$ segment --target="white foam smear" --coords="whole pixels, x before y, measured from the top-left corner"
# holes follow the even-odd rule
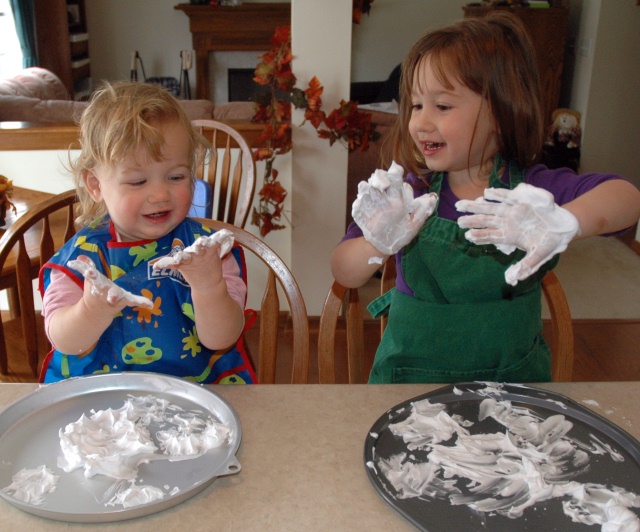
[[[144,396],[129,396],[120,409],[92,410],[89,416],[83,414],[78,421],[69,424],[59,431],[61,454],[58,458],[58,467],[67,473],[83,468],[86,479],[100,474],[117,480],[105,496],[106,506],[120,505],[128,507],[144,504],[163,498],[166,494],[158,487],[135,484],[139,465],[155,460],[166,460],[173,461],[196,458],[211,450],[228,444],[233,434],[230,427],[209,417],[205,419],[201,411],[188,411],[161,398],[148,395]],[[41,505],[45,494],[54,490],[59,478],[44,466],[31,470],[23,470],[13,476],[11,485],[2,490],[17,499]]]
[[[105,506],[115,506],[120,505],[126,508],[137,506],[143,504],[147,504],[164,498],[165,494],[162,489],[152,486],[146,485],[136,486],[134,480],[129,481],[120,481],[115,483],[112,488],[107,494],[108,501],[105,504]],[[116,492],[109,498],[112,492]]]
[[[527,408],[513,406],[509,400],[501,401],[488,396],[479,404],[478,421],[491,418],[507,428],[506,433],[471,434],[466,428],[474,424],[457,416],[449,416],[445,405],[424,400],[412,403],[410,415],[403,421],[389,425],[389,430],[404,441],[409,453],[399,453],[386,459],[378,458],[374,463],[395,489],[397,498],[429,497],[447,499],[453,505],[466,505],[478,512],[500,514],[514,519],[522,516],[524,510],[538,502],[562,497],[563,512],[573,521],[589,525],[600,524],[602,531],[640,531],[640,519],[630,508],[640,508],[640,496],[616,486],[577,482],[573,480],[589,466],[589,453],[608,454],[616,461],[624,461],[624,456],[591,434],[591,445],[572,440],[566,435],[574,425],[562,415],[553,415],[544,419]],[[429,451],[426,460],[417,458],[411,451]],[[479,395],[488,395],[501,389],[489,387]],[[467,486],[463,493],[459,485]]]
[[[2,491],[15,498],[24,502],[36,505],[41,505],[44,500],[44,496],[49,493],[54,491],[60,478],[44,465],[34,469],[23,469],[17,473],[12,478],[12,484],[2,489]]]
[[[215,244],[220,244],[219,255],[221,258],[230,251],[234,243],[234,237],[230,230],[225,229],[221,229],[209,236],[201,236],[196,239],[194,243],[180,251],[172,255],[163,257],[159,259],[154,263],[153,268],[157,270],[166,268],[172,265],[176,265],[186,261],[190,260],[191,256],[198,253],[199,248],[211,247]]]

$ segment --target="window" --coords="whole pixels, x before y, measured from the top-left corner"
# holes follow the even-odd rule
[[[22,54],[18,38],[16,32],[12,11],[8,0],[0,0],[0,78],[12,77],[22,69]]]

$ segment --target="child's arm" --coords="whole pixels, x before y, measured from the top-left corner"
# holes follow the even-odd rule
[[[617,232],[634,225],[640,217],[640,191],[630,182],[620,179],[616,179],[602,183],[579,197],[562,206],[579,219],[580,231],[576,238],[580,238],[597,235]]]
[[[333,277],[341,284],[349,288],[357,288],[365,284],[380,267],[380,264],[369,260],[372,256],[382,256],[383,262],[390,255],[382,255],[373,245],[366,241],[364,237],[357,237],[343,241],[333,250],[331,258],[331,266]]]
[[[78,260],[69,262],[69,266],[82,272],[85,278],[84,288],[79,297],[72,295],[68,297],[64,294],[58,294],[65,299],[61,306],[59,302],[54,302],[51,316],[45,318],[48,337],[55,348],[64,353],[80,355],[92,348],[117,314],[127,306],[152,306],[152,302],[145,298],[130,293],[117,286],[103,275],[98,272],[90,259],[81,256]],[[53,286],[45,294],[43,309],[51,307],[48,296],[54,292]],[[74,302],[66,304],[69,298]]]
[[[236,260],[230,255],[220,258],[220,244],[216,243],[212,245],[192,247],[193,251],[182,256],[181,262],[165,265],[165,267],[179,270],[190,285],[194,309],[196,327],[200,342],[207,347],[214,350],[226,348],[236,342],[242,331],[244,324],[244,315],[243,308],[229,294],[223,272],[223,260]]]
[[[507,255],[517,248],[527,251],[524,259],[506,269],[505,276],[508,283],[514,285],[533,274],[554,255],[564,251],[571,240],[600,234],[616,232],[633,225],[640,215],[640,193],[634,185],[623,180],[609,180],[561,207],[554,203],[554,196],[546,190],[522,183],[512,190],[504,189],[486,189],[483,198],[474,201],[462,200],[455,204],[459,211],[473,214],[460,217],[457,224],[469,230],[464,234],[467,239],[477,244],[494,244]]]

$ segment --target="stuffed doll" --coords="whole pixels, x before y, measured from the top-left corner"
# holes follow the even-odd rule
[[[552,115],[552,123],[547,133],[543,149],[542,162],[550,168],[568,167],[577,172],[579,167],[581,134],[580,119],[580,113],[571,109],[559,108],[554,111]]]

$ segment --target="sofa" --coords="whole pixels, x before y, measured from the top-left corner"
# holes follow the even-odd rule
[[[0,80],[0,121],[12,121],[46,123],[75,122],[89,103],[71,99],[60,79],[49,70],[39,67],[32,67],[23,70],[14,77]],[[255,112],[252,102],[235,102],[215,106],[210,100],[180,100],[190,119],[243,120],[250,121]]]

